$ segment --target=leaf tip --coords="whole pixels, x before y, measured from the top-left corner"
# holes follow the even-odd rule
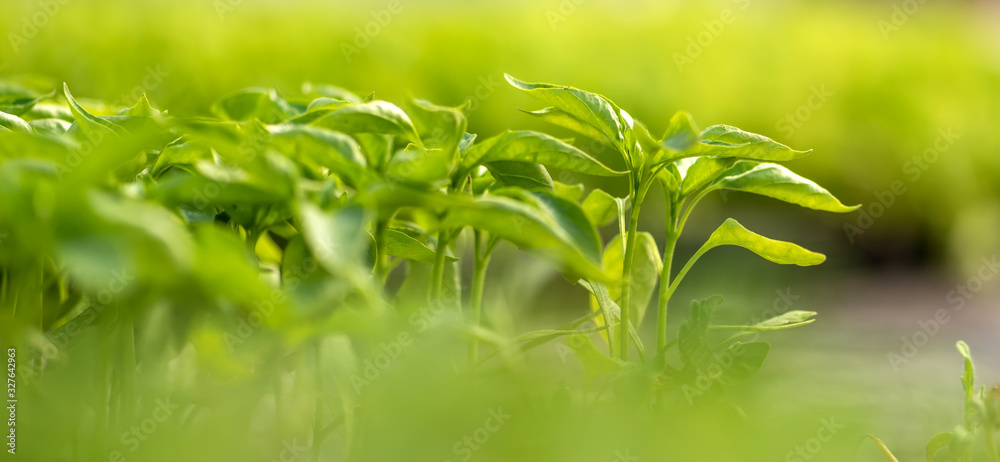
[[[962,356],[968,359],[971,359],[971,352],[969,347],[967,343],[961,340],[956,343],[956,347]]]

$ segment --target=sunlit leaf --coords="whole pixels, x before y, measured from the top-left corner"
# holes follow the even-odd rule
[[[569,144],[545,134],[529,131],[508,131],[480,142],[472,147],[462,160],[462,170],[466,172],[477,165],[499,161],[514,161],[541,164],[549,167],[597,176],[613,176],[621,174],[610,169],[586,153]]]
[[[612,105],[602,96],[571,87],[539,83],[530,83],[518,80],[509,75],[505,75],[508,82],[516,88],[523,91],[533,97],[551,105],[595,129],[610,141],[613,146],[620,146],[624,140],[623,127],[618,115]]]
[[[781,264],[794,264],[800,266],[810,266],[820,264],[825,260],[825,256],[805,249],[792,243],[770,239],[749,231],[735,220],[730,218],[713,233],[708,240],[698,251],[699,255],[714,247],[729,245],[745,248],[770,261]]]
[[[721,178],[714,182],[713,188],[734,190],[766,196],[812,209],[838,213],[844,213],[856,210],[861,205],[853,206],[845,206],[828,191],[815,183],[792,172],[781,165],[770,163],[755,164],[747,162],[742,162],[729,171],[725,172]],[[743,167],[744,171],[738,167]]]

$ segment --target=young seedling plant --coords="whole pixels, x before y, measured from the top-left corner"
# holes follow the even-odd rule
[[[633,345],[643,358],[646,352],[636,332],[645,317],[645,308],[658,284],[656,356],[661,359],[669,347],[677,343],[685,368],[700,368],[723,347],[752,353],[735,355],[741,361],[728,367],[733,370],[742,367],[756,370],[766,352],[766,344],[733,344],[752,333],[786,329],[809,324],[815,312],[791,311],[753,326],[717,326],[710,323],[712,313],[722,298],[716,297],[692,303],[690,319],[682,326],[677,338],[668,342],[667,326],[669,301],[694,264],[710,249],[728,245],[743,247],[774,263],[807,266],[821,264],[825,257],[794,244],[771,239],[749,231],[732,218],[726,220],[676,273],[672,273],[675,247],[695,206],[708,194],[724,189],[762,195],[816,210],[840,213],[854,211],[858,206],[845,206],[824,188],[776,163],[798,159],[810,151],[797,151],[763,136],[726,125],[714,125],[700,131],[686,112],[675,113],[662,137],[653,137],[645,125],[604,96],[571,87],[522,81],[507,75],[509,84],[550,106],[526,113],[608,146],[618,153],[627,168],[628,196],[615,198],[599,190],[592,191],[582,205],[600,225],[607,219],[617,219],[620,235],[604,250],[603,262],[618,274],[610,287],[593,279],[582,283],[593,294],[596,307],[602,312],[605,325],[617,325],[616,331],[607,330],[610,353],[625,362]],[[664,251],[661,258],[654,236],[637,230],[643,202],[656,182],[662,187],[667,208],[664,226]],[[704,337],[708,330],[732,331],[734,336],[710,349]],[[658,278],[636,278],[636,270],[658,273]]]
[[[964,423],[955,427],[953,431],[938,433],[929,440],[925,448],[927,462],[938,460],[939,453],[946,453],[950,456],[946,460],[961,462],[971,462],[978,450],[985,452],[990,461],[995,462],[1000,461],[1000,454],[995,440],[997,431],[1000,427],[1000,387],[987,388],[983,385],[977,390],[975,386],[975,370],[969,346],[962,340],[955,345],[964,360],[964,370],[961,380],[964,396],[963,414]],[[896,458],[883,441],[873,435],[866,435],[865,438],[871,438],[888,462],[897,462]]]

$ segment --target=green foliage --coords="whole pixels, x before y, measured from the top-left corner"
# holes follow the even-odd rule
[[[316,402],[313,435],[341,420],[349,437],[355,421],[355,395],[344,390],[344,379],[324,377],[324,360],[339,370],[358,370],[360,355],[392,320],[407,319],[426,328],[422,312],[435,309],[453,336],[468,344],[468,367],[509,366],[538,345],[565,340],[582,363],[585,379],[638,401],[691,405],[664,398],[695,389],[705,403],[757,374],[771,348],[756,335],[811,324],[813,312],[791,311],[752,325],[713,324],[721,296],[695,302],[674,340],[667,342],[667,302],[696,261],[710,249],[727,245],[743,247],[772,262],[805,266],[822,263],[823,255],[751,232],[730,218],[723,223],[676,275],[671,274],[675,246],[693,206],[709,192],[725,189],[758,194],[826,212],[851,211],[823,188],[769,161],[791,160],[805,154],[761,136],[720,124],[699,132],[687,113],[675,114],[664,137],[655,140],[645,125],[605,97],[570,87],[528,83],[507,77],[513,86],[553,107],[529,113],[617,150],[627,171],[615,171],[572,142],[534,131],[509,130],[484,138],[468,132],[467,105],[448,107],[410,98],[403,106],[326,87],[319,95],[285,96],[272,89],[248,89],[228,95],[211,106],[212,118],[180,117],[155,109],[143,94],[132,107],[100,110],[79,103],[64,85],[62,110],[32,113],[47,98],[20,95],[0,113],[0,173],[4,246],[1,254],[2,306],[13,322],[2,327],[4,335],[42,351],[46,334],[78,320],[96,303],[114,305],[114,317],[99,317],[94,328],[113,337],[124,358],[110,359],[86,386],[103,394],[111,387],[120,401],[112,405],[91,400],[99,422],[95,452],[118,422],[130,422],[149,400],[136,383],[138,357],[157,375],[179,347],[190,342],[222,377],[251,376],[257,366],[314,375],[311,392]],[[582,318],[560,328],[516,333],[484,315],[490,256],[503,241],[540,258],[587,291],[592,307],[580,307]],[[661,183],[668,208],[664,234],[638,231],[639,213],[650,187]],[[548,169],[618,179],[629,184],[626,197],[553,180]],[[640,331],[658,286],[656,349],[647,356]],[[108,274],[131,271],[142,277],[108,296]],[[316,364],[303,367],[285,349],[306,347]],[[473,274],[468,298],[463,298],[463,260],[468,260]],[[254,320],[249,333],[231,334],[233,318]],[[598,228],[617,222],[618,235],[603,243]],[[263,357],[261,366],[239,351],[246,344]],[[607,353],[593,343],[602,337]],[[633,349],[641,360],[627,361]],[[348,458],[353,440],[343,446]]]
[[[657,358],[665,367],[660,373],[671,376],[672,368],[663,361],[663,354],[670,345],[666,331],[668,301],[697,260],[712,248],[729,245],[743,247],[774,263],[809,266],[823,262],[826,257],[791,243],[770,239],[748,230],[731,218],[725,221],[675,275],[671,274],[674,249],[690,213],[704,195],[722,189],[755,193],[817,210],[844,213],[858,208],[844,206],[828,191],[782,166],[768,162],[795,160],[809,151],[797,151],[763,136],[726,125],[714,125],[700,132],[687,112],[677,112],[670,120],[664,135],[657,141],[643,124],[604,96],[565,86],[526,82],[507,76],[510,85],[553,107],[527,113],[616,149],[628,168],[629,196],[617,199],[595,191],[584,200],[582,208],[595,226],[606,225],[617,211],[620,233],[604,251],[604,266],[621,276],[606,289],[600,284],[591,284],[592,308],[603,313],[603,321],[609,325],[617,320],[617,346],[611,330],[604,334],[610,352],[617,352],[618,359],[627,360],[633,346],[645,357],[641,341],[634,333],[641,325],[655,285],[660,285],[657,315]],[[755,374],[768,351],[766,343],[729,344],[746,334],[780,330],[809,324],[814,312],[794,311],[753,326],[717,326],[739,332],[719,346],[708,349],[707,340],[712,313],[722,298],[713,298],[693,305],[690,319],[682,325],[676,339],[687,382],[697,379],[690,370],[708,367],[704,359],[719,348],[731,355],[734,348],[742,352],[719,373],[719,385],[732,384]],[[656,182],[662,186],[667,205],[665,253],[661,257],[652,235],[638,232],[639,214],[648,190]]]

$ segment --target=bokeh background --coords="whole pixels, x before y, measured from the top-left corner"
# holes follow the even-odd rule
[[[740,249],[710,254],[675,300],[724,294],[732,320],[745,319],[781,300],[821,313],[815,326],[774,337],[773,353],[750,389],[738,398],[749,416],[786,408],[797,418],[761,429],[776,446],[798,444],[815,433],[820,417],[839,416],[891,443],[902,460],[919,458],[926,438],[961,422],[960,361],[953,343],[964,338],[976,354],[983,384],[1000,380],[1000,295],[994,289],[998,268],[991,264],[1000,247],[1000,2],[943,0],[909,1],[719,0],[703,1],[515,0],[500,2],[445,0],[344,1],[278,0],[67,0],[33,1],[0,0],[0,80],[44,92],[68,81],[78,98],[117,102],[104,108],[112,114],[145,91],[154,106],[179,115],[207,114],[211,101],[244,87],[265,86],[293,96],[305,85],[331,84],[396,102],[411,94],[443,105],[473,101],[470,130],[486,137],[509,127],[551,130],[516,110],[539,107],[504,84],[504,72],[525,80],[566,84],[605,94],[659,134],[675,110],[687,110],[701,126],[729,123],[814,153],[788,166],[826,187],[848,204],[863,204],[862,212],[833,216],[738,194],[710,198],[694,218],[679,253],[688,256],[726,215],[763,234],[795,241],[830,257],[823,267],[806,269],[767,266]],[[587,305],[585,295],[545,269],[522,269],[539,263],[514,253],[498,257],[487,294],[493,311],[508,313],[523,325],[550,325]],[[893,367],[886,354],[900,350],[941,307],[953,314],[905,364]],[[662,207],[645,207],[641,228],[662,235]],[[559,181],[585,183],[621,193],[625,185],[592,178],[554,175]],[[955,291],[970,285],[981,289],[968,292],[959,311]],[[838,436],[850,447],[856,434]],[[613,165],[611,153],[593,153]]]

